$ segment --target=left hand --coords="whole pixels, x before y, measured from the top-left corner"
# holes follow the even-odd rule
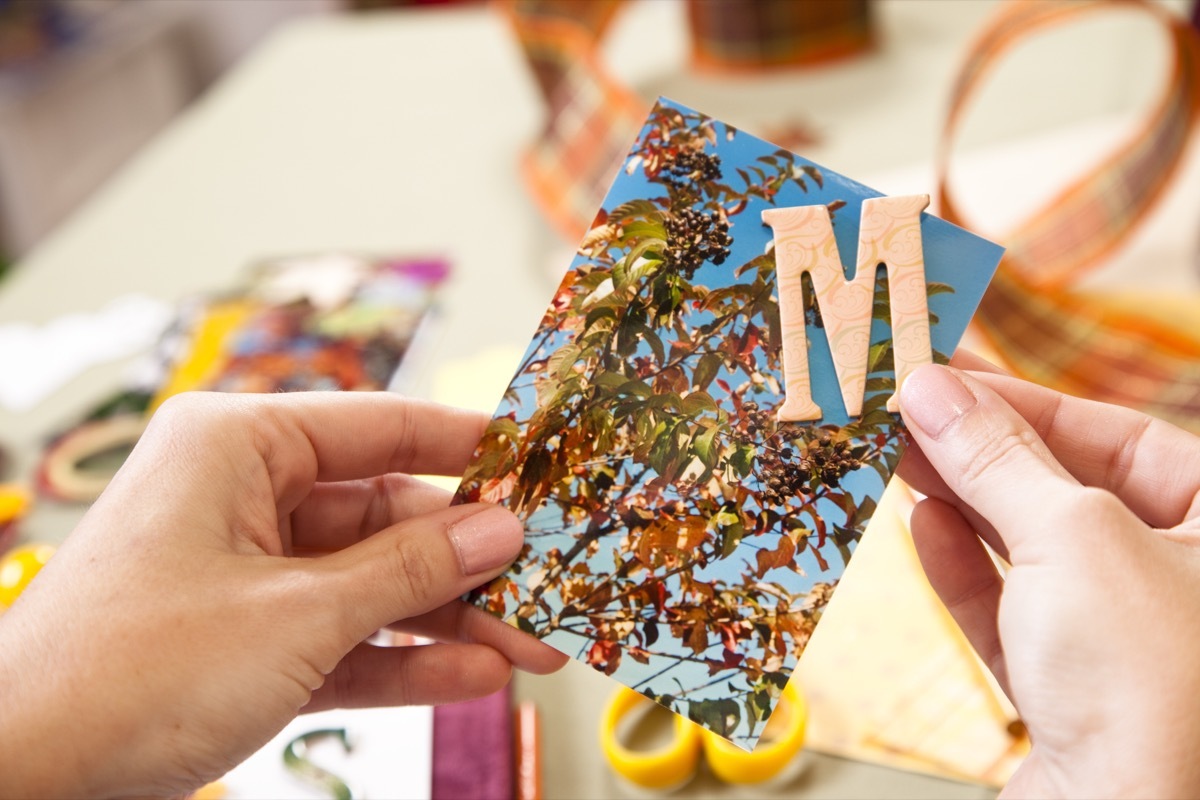
[[[34,583],[0,621],[0,767],[6,796],[100,796],[183,793],[220,776],[269,740],[299,712],[328,708],[452,702],[492,693],[508,681],[512,665],[538,673],[558,669],[567,657],[456,598],[500,573],[516,558],[523,541],[522,525],[508,510],[483,504],[448,507],[449,495],[404,473],[461,474],[487,423],[487,417],[381,393],[307,393],[288,395],[183,394],[162,406],[124,467]],[[431,646],[387,648],[363,644],[375,631],[402,620],[405,629],[443,642]]]

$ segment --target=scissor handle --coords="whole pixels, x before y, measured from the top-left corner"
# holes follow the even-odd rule
[[[707,762],[714,774],[724,782],[738,784],[755,784],[770,780],[780,774],[794,759],[804,743],[807,719],[807,708],[803,695],[790,683],[785,686],[780,700],[772,714],[772,738],[761,738],[752,753],[745,751],[725,739],[707,731],[703,734],[703,745]]]
[[[629,782],[645,788],[667,790],[681,787],[695,774],[702,749],[713,773],[724,782],[738,784],[762,783],[779,775],[793,760],[803,745],[807,719],[807,708],[802,694],[789,683],[772,715],[780,717],[773,727],[775,735],[761,740],[753,752],[747,752],[719,736],[702,728],[679,715],[674,715],[674,736],[666,746],[652,751],[631,750],[621,743],[618,731],[621,720],[638,706],[653,702],[641,694],[627,689],[619,690],[607,707],[602,718],[600,736],[605,755],[615,771]]]
[[[637,692],[622,687],[609,703],[602,718],[600,736],[603,749],[610,764],[619,775],[632,783],[645,788],[664,790],[677,788],[690,780],[695,773],[701,749],[701,728],[680,716],[674,715],[674,734],[670,742],[662,748],[650,751],[632,750],[621,743],[618,734],[618,727],[622,718],[637,706],[653,702]]]

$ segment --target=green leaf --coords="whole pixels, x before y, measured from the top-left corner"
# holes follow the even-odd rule
[[[754,455],[754,451],[753,447],[747,444],[742,444],[737,446],[729,459],[730,466],[735,470],[739,477],[744,478],[748,476],[750,472]]]
[[[683,412],[690,417],[696,417],[705,411],[714,412],[719,410],[715,401],[706,391],[697,391],[691,393],[683,399],[681,404]]]
[[[520,437],[520,427],[515,421],[507,417],[499,417],[492,420],[489,424],[486,430],[486,434],[493,434],[507,437],[511,441],[517,441]]]
[[[707,467],[711,469],[716,460],[717,453],[714,447],[715,437],[718,431],[718,427],[710,427],[704,429],[693,441],[693,451]]]
[[[629,284],[629,276],[628,263],[626,259],[622,258],[615,263],[613,267],[612,274],[613,283],[615,291],[621,291]]]
[[[659,336],[648,326],[640,325],[635,328],[641,336],[641,337],[650,347],[654,353],[657,360],[661,363],[666,361],[665,349]]]
[[[613,209],[609,214],[609,220],[620,224],[631,219],[652,217],[661,215],[661,210],[651,201],[644,199],[635,199],[622,204]]]
[[[869,393],[872,392],[891,391],[895,391],[895,382],[894,378],[886,377],[869,377],[865,383],[865,391]]]
[[[640,221],[626,223],[621,226],[623,243],[647,237],[665,240],[667,231],[661,221]]]
[[[706,390],[716,376],[724,360],[720,354],[714,353],[707,353],[700,359],[693,376],[693,382],[696,387],[701,390]]]
[[[593,375],[591,379],[592,383],[603,388],[614,389],[620,390],[630,380],[618,371],[604,370]]]
[[[646,400],[655,394],[649,385],[640,380],[632,379],[624,382],[618,389],[618,394],[633,395]]]
[[[741,719],[741,710],[737,701],[730,699],[712,699],[699,701],[688,701],[688,717],[693,721],[707,728],[720,735],[728,738],[734,733]]]
[[[615,320],[618,316],[615,308],[610,305],[601,305],[591,309],[585,317],[584,331],[588,330],[599,322],[608,319]]]
[[[890,363],[885,364],[884,361],[891,362],[890,354],[892,346],[891,339],[870,345],[868,360],[868,372],[874,372],[880,369],[894,369],[893,365]]]
[[[565,380],[571,373],[581,354],[581,349],[571,343],[559,349],[550,356],[547,363],[548,370],[561,380]]]
[[[953,293],[955,292],[954,287],[948,284],[935,282],[931,282],[926,285],[927,297],[932,297],[940,294]]]
[[[721,531],[721,558],[727,557],[733,553],[741,542],[745,533],[744,525],[739,521],[737,524],[728,526]]]

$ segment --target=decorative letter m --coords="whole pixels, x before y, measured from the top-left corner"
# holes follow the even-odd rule
[[[782,336],[785,400],[778,413],[779,421],[808,421],[821,419],[824,413],[812,398],[801,275],[809,273],[829,344],[836,375],[848,416],[860,416],[864,399],[877,266],[886,265],[897,392],[903,380],[918,366],[932,361],[920,217],[929,202],[928,195],[870,198],[862,203],[856,270],[852,279],[846,280],[827,206],[819,205],[764,210],[762,218],[773,230]],[[895,394],[887,402],[888,411],[899,411]]]

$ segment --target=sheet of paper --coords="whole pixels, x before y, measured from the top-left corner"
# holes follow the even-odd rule
[[[807,747],[836,755],[877,762],[901,768],[1002,786],[1029,750],[1028,739],[1009,730],[1017,715],[938,599],[921,570],[907,522],[913,501],[906,486],[895,482],[884,495],[837,593],[795,673],[810,707]]]
[[[938,360],[952,353],[996,267],[1002,248],[920,211],[920,198],[897,198],[899,211],[865,186],[690,109],[663,100],[656,105],[540,323],[459,489],[458,500],[503,502],[526,521],[527,546],[509,572],[476,593],[475,601],[521,628],[744,747],[752,747],[824,610],[904,446],[902,425],[885,407],[895,388],[895,368],[923,345]],[[817,420],[779,422],[792,406],[816,410]],[[872,272],[855,282],[856,262]],[[845,366],[861,357],[861,373]],[[817,290],[802,290],[802,273]]]
[[[144,295],[131,294],[116,298],[100,310],[66,315],[39,326],[26,323],[9,323],[0,325],[0,404],[15,412],[27,411],[90,367],[136,354],[149,349],[171,321],[173,314],[171,306]]]

